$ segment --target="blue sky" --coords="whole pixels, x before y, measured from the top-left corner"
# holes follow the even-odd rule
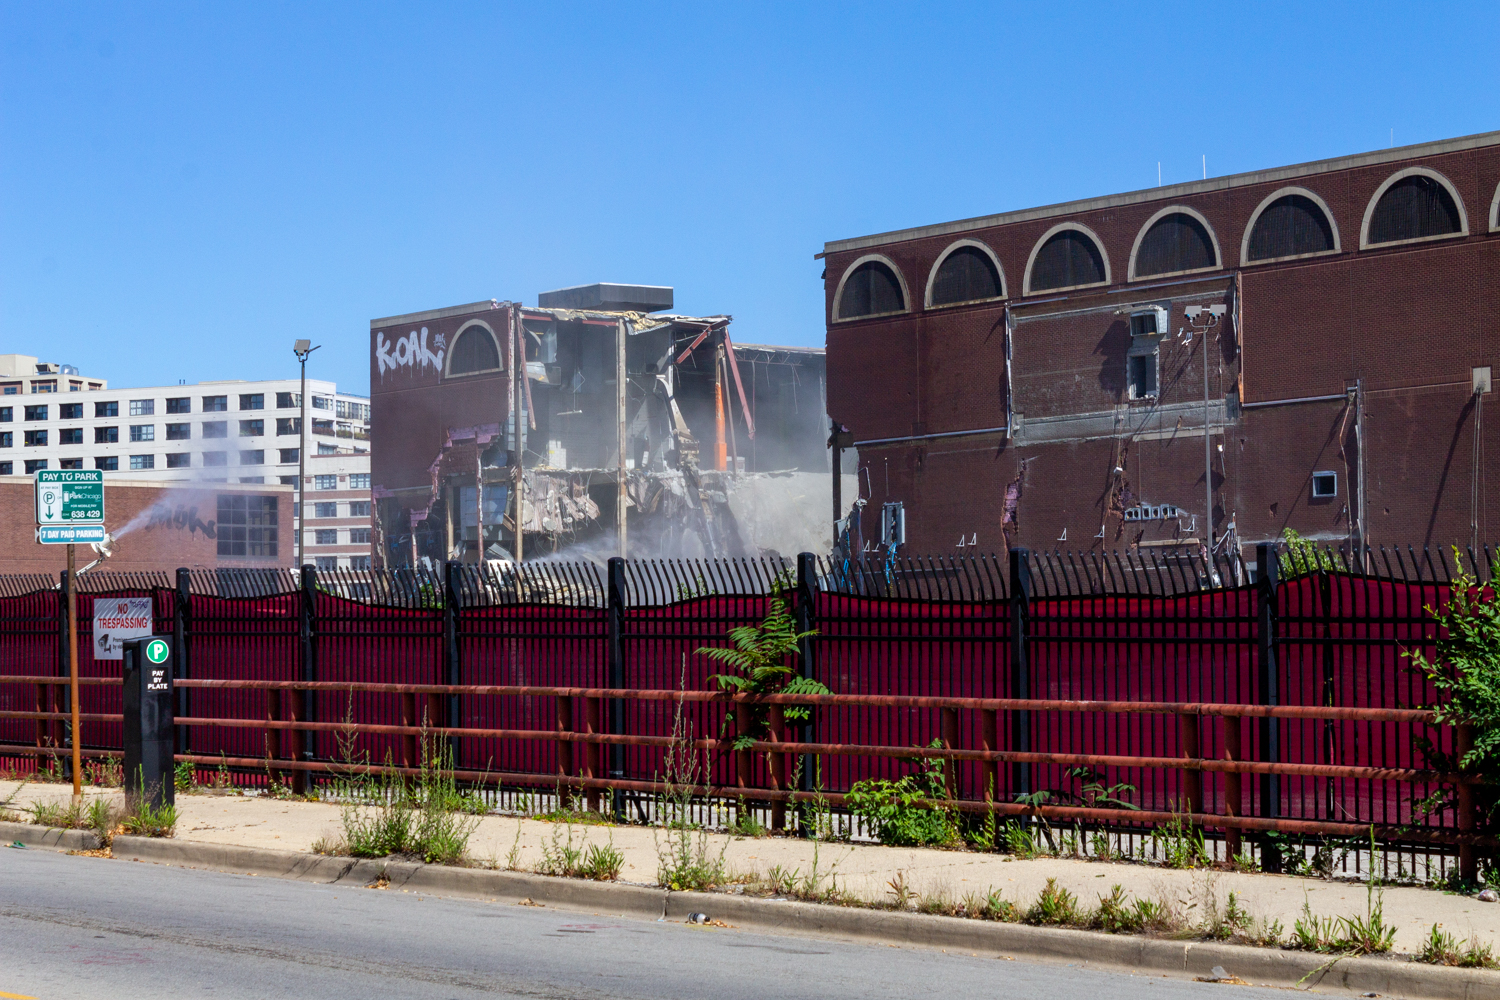
[[[1142,187],[1200,176],[1238,172],[1387,146],[1500,129],[1500,4],[646,4],[24,3],[0,2],[0,353],[37,354],[124,385],[293,375],[292,340],[306,336],[323,345],[313,369],[351,391],[367,392],[369,318],[496,297],[533,303],[541,290],[601,280],[675,285],[678,312],[733,314],[739,342],[823,343],[820,251],[823,241]]]

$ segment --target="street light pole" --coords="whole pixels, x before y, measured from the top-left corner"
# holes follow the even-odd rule
[[[298,476],[294,493],[297,567],[301,568],[305,562],[305,502],[305,463],[307,444],[307,398],[306,365],[308,356],[319,347],[311,345],[310,340],[301,339],[294,342],[294,354],[299,361],[301,370],[299,420]]]

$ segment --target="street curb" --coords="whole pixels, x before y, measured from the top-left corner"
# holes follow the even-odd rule
[[[677,921],[696,911],[736,927],[789,935],[844,939],[925,948],[1151,975],[1210,977],[1215,965],[1256,985],[1291,987],[1300,983],[1305,988],[1427,1000],[1478,1000],[1500,995],[1500,974],[1377,958],[1341,959],[1319,974],[1315,970],[1330,962],[1332,956],[1204,941],[1175,941],[1061,928],[1048,928],[948,917],[711,893],[673,892],[668,899],[666,919]]]
[[[725,893],[671,892],[651,887],[512,872],[337,857],[169,839],[116,836],[112,854],[118,859],[329,884],[367,886],[385,876],[391,889],[454,897],[535,904],[645,919],[680,921],[695,911],[743,930],[930,949],[1179,978],[1211,976],[1215,965],[1256,985],[1291,987],[1306,977],[1305,988],[1417,1000],[1491,1000],[1500,993],[1500,973],[1377,958],[1342,958],[1320,973],[1330,956],[1202,941],[1179,941],[753,897]]]
[[[655,920],[664,916],[667,892],[657,888],[551,877],[527,873],[318,855],[159,838],[116,836],[112,844],[115,859],[190,867],[327,884],[368,886],[386,878],[390,889],[455,897],[514,902],[528,899],[539,904]]]
[[[98,850],[102,845],[102,841],[94,832],[87,830],[68,829],[31,824],[8,822],[0,822],[0,843],[9,844],[18,841],[30,847],[59,851],[86,850]]]

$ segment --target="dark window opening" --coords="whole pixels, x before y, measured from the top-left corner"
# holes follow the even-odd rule
[[[1128,378],[1129,398],[1134,399],[1144,399],[1154,397],[1157,393],[1157,356],[1154,352],[1149,354],[1141,354],[1130,356],[1128,360]]]
[[[499,350],[494,338],[486,328],[472,325],[461,333],[451,348],[450,375],[458,375],[500,368]]]
[[[83,403],[74,403],[72,404],[59,404],[59,419],[67,420],[72,419],[83,419]]]
[[[95,443],[117,443],[119,440],[119,429],[116,425],[109,427],[95,427]]]
[[[1312,497],[1317,498],[1331,498],[1337,496],[1337,472],[1315,472],[1312,477]]]
[[[170,453],[166,455],[166,467],[170,469],[173,468],[186,468],[191,467],[191,455],[188,453]]]
[[[905,311],[906,305],[899,280],[889,267],[877,261],[867,261],[852,272],[845,281],[838,305],[837,315],[841,319],[845,319]]]
[[[1031,270],[1029,291],[1034,293],[1051,289],[1103,283],[1106,279],[1102,253],[1092,239],[1086,234],[1077,230],[1063,230],[1051,236],[1038,251]]]
[[[105,471],[117,471],[119,467],[119,458],[115,456],[95,457],[95,469]]]
[[[1291,194],[1278,199],[1266,208],[1257,219],[1249,240],[1248,261],[1258,261],[1331,251],[1335,246],[1331,224],[1320,207],[1310,199],[1301,195]]]
[[[82,428],[59,429],[58,441],[59,445],[80,444],[84,443]]]
[[[117,417],[119,413],[118,402],[94,403],[94,417],[99,418]]]
[[[1396,182],[1382,195],[1371,217],[1368,232],[1368,244],[1375,244],[1459,233],[1462,229],[1459,210],[1448,190],[1435,179],[1422,175],[1413,175]]]
[[[216,530],[218,556],[277,557],[277,499],[273,497],[238,494],[222,494],[217,499],[217,517]]]
[[[978,248],[964,245],[948,255],[939,267],[933,282],[932,305],[939,305],[995,298],[1003,294],[999,273],[990,257]]]
[[[1153,224],[1142,240],[1136,254],[1134,274],[1136,278],[1215,267],[1218,263],[1211,236],[1201,222],[1186,213],[1174,213],[1164,217]]]
[[[166,413],[170,414],[191,413],[190,397],[182,397],[180,398],[168,398],[166,401]]]

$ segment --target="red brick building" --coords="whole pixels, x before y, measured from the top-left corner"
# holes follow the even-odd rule
[[[275,569],[293,564],[295,552],[292,524],[293,494],[291,486],[217,483],[188,484],[105,479],[106,528],[118,537],[112,556],[98,568],[112,572],[215,568]],[[66,567],[66,546],[36,543],[33,477],[0,476],[0,574],[43,573],[54,575]],[[97,558],[89,545],[78,545],[75,557],[80,568]]]
[[[1500,325],[1500,132],[827,243],[824,257],[830,417],[848,428],[859,451],[862,495],[874,506],[900,500],[906,511],[906,549],[915,553],[1007,547],[1198,550],[1205,539],[1206,478],[1212,497],[1212,537],[1219,549],[1277,537],[1288,527],[1311,537],[1382,544],[1466,544],[1500,527],[1484,482],[1495,463],[1482,420]],[[876,519],[864,516],[864,538],[873,539]]]

